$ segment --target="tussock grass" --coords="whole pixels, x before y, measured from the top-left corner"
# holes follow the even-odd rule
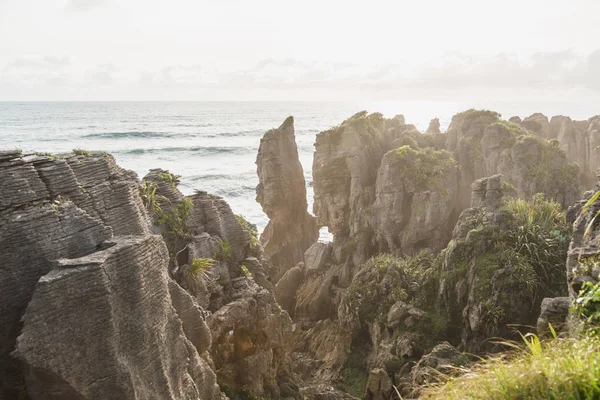
[[[588,335],[578,339],[558,339],[542,342],[534,335],[524,336],[525,347],[521,347],[507,355],[495,357],[484,361],[467,370],[465,374],[451,379],[445,383],[428,387],[422,394],[421,399],[475,399],[498,400],[504,399],[553,400],[569,400],[600,399],[600,338],[595,335]]]

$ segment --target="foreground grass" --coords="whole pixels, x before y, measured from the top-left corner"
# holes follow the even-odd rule
[[[600,339],[596,336],[590,336],[579,339],[557,339],[540,343],[536,336],[526,338],[527,347],[517,351],[510,356],[487,360],[472,368],[466,374],[451,379],[445,383],[427,388],[422,394],[422,399],[488,399],[492,400],[503,399],[545,399],[567,400],[600,399]]]

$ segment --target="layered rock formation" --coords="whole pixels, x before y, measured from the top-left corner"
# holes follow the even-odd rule
[[[256,198],[269,218],[269,222],[261,236],[261,240],[264,251],[264,257],[280,269],[275,275],[277,279],[287,270],[302,260],[305,250],[318,239],[318,230],[315,218],[307,212],[306,187],[303,170],[298,157],[297,145],[295,141],[293,117],[288,117],[279,128],[267,131],[261,140],[256,162],[259,181],[256,191]]]
[[[275,289],[262,265],[260,246],[255,242],[256,236],[249,223],[239,216],[234,215],[230,207],[222,198],[200,191],[190,196],[183,196],[176,187],[176,178],[170,172],[158,169],[151,171],[144,179],[145,186],[155,189],[155,196],[162,200],[153,215],[156,226],[166,240],[170,250],[172,275],[195,299],[204,310],[212,312],[206,319],[212,344],[208,350],[221,388],[232,400],[252,396],[280,399],[282,387],[287,397],[299,396],[299,389],[291,390],[284,383],[291,379],[287,371],[288,355],[291,349],[292,323],[288,313],[282,310],[275,300]]]
[[[40,279],[23,319],[24,326],[14,354],[25,365],[27,389],[30,398],[85,399],[116,398],[131,399],[171,398],[176,399],[224,399],[216,383],[216,377],[207,362],[199,356],[209,349],[202,339],[191,341],[186,335],[186,327],[202,332],[204,322],[198,309],[190,308],[186,311],[172,304],[167,267],[167,249],[161,238],[155,235],[130,239],[118,239],[107,244],[110,248],[82,258],[60,260],[54,269]],[[179,293],[183,298],[190,295]]]
[[[338,126],[317,135],[313,173],[315,194],[314,211],[320,226],[327,226],[334,235],[334,243],[317,243],[307,250],[302,264],[289,271],[277,285],[277,296],[302,329],[302,339],[295,349],[319,362],[318,375],[323,381],[332,380],[356,396],[385,396],[387,392],[377,393],[372,388],[386,386],[381,370],[408,396],[424,372],[411,372],[412,367],[440,341],[445,340],[473,352],[489,350],[484,340],[492,336],[512,337],[506,323],[535,324],[542,297],[561,292],[563,287],[556,261],[567,254],[568,230],[558,205],[533,195],[540,193],[567,206],[577,200],[579,168],[572,164],[561,148],[520,125],[523,121],[505,122],[494,112],[470,110],[454,117],[447,134],[439,134],[435,128],[423,136],[401,116],[386,120],[379,114],[358,113]],[[557,218],[540,232],[548,244],[553,261],[538,262],[519,247],[509,251],[516,237],[501,238],[502,229],[517,231],[523,216],[519,209],[546,209]],[[365,392],[356,391],[353,381],[361,381]],[[528,199],[511,203],[502,196]]]
[[[53,268],[53,260],[61,258],[76,258],[90,254],[101,248],[106,240],[114,235],[149,234],[148,219],[138,194],[138,184],[132,174],[117,167],[112,157],[102,154],[83,156],[70,155],[65,157],[31,156],[25,157],[18,151],[0,152],[0,204],[0,256],[3,266],[0,270],[0,346],[1,384],[4,395],[9,398],[22,390],[22,373],[9,354],[13,349],[22,324],[20,320],[31,298],[37,281]]]
[[[235,216],[224,200],[202,191],[186,198],[177,189],[178,177],[162,170],[153,170],[141,184],[134,173],[120,169],[110,155],[82,152],[78,155],[26,156],[13,151],[0,153],[0,250],[3,261],[0,269],[1,327],[0,398],[18,398],[26,394],[32,399],[99,399],[104,398],[225,399],[225,391],[231,399],[252,396],[300,398],[299,389],[290,370],[288,357],[292,331],[291,320],[275,301],[275,290],[262,268],[260,246],[255,243],[257,234],[243,218]]]
[[[596,183],[596,172],[600,166],[600,116],[595,116],[585,121],[575,121],[568,117],[564,116],[554,116],[550,119],[541,113],[536,113],[524,119],[520,124],[525,128],[539,136],[548,140],[556,140],[561,148],[566,152],[567,157],[571,162],[575,162],[580,166],[581,172],[581,181],[583,185],[589,188]]]
[[[178,177],[161,169],[151,170],[141,183],[134,174],[118,167],[110,155],[81,152],[62,156],[25,156],[13,150],[0,153],[0,398],[65,399],[127,398],[278,399],[387,399],[399,390],[403,398],[417,397],[419,386],[468,361],[460,351],[479,353],[492,350],[488,337],[514,338],[507,324],[539,325],[540,329],[562,322],[573,296],[598,285],[597,202],[576,202],[580,174],[584,185],[595,161],[591,147],[600,125],[597,118],[584,122],[538,114],[506,122],[495,112],[470,110],[454,117],[446,135],[439,132],[439,121],[432,121],[427,134],[421,134],[400,115],[390,119],[362,112],[317,136],[314,164],[315,218],[307,212],[305,181],[298,158],[292,118],[263,136],[257,160],[259,180],[256,197],[271,220],[260,240],[252,224],[235,214],[223,199],[200,190],[186,197],[177,189]],[[577,219],[567,265],[571,298],[565,297],[567,285],[563,267],[570,235],[564,212],[550,198],[565,206],[575,203],[568,215]],[[319,226],[327,226],[334,235],[333,243],[316,243]]]

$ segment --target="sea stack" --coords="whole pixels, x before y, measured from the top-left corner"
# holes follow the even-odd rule
[[[306,187],[302,165],[299,160],[297,146],[295,141],[294,120],[290,115],[279,128],[267,131],[261,140],[258,155],[256,160],[259,183],[256,189],[256,199],[261,205],[270,220],[261,236],[261,240],[264,250],[264,258],[273,264],[278,272],[277,277],[281,276],[284,272],[303,260],[304,253],[318,238],[318,230],[315,218],[309,214],[307,210]]]

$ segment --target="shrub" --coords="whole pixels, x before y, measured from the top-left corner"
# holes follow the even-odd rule
[[[407,145],[395,149],[397,165],[405,176],[418,188],[422,190],[435,189],[442,189],[442,180],[446,178],[452,169],[456,164],[450,153],[444,150],[437,151],[430,148],[426,148],[421,150],[416,150]]]
[[[221,238],[223,239],[217,238],[218,247],[215,252],[215,258],[222,261],[227,261],[231,259],[232,255],[232,249],[230,243],[227,238]]]
[[[574,303],[573,308],[574,312],[588,324],[588,326],[598,331],[598,325],[600,325],[600,283],[594,284],[590,282],[585,282],[582,287]]]
[[[216,260],[207,258],[193,258],[187,273],[197,278],[204,282],[206,282],[208,278],[208,273],[213,266],[216,262]]]
[[[180,182],[181,175],[177,175],[169,172],[170,171],[164,171],[158,175],[158,180],[164,182],[166,182],[170,184],[172,188],[176,188],[177,186]]]
[[[164,225],[165,229],[162,236],[185,237],[189,236],[189,230],[185,224],[185,220],[191,213],[194,204],[190,198],[186,198],[176,206],[165,212],[158,208],[157,211],[158,211],[156,221],[160,225]]]
[[[250,238],[250,247],[253,248],[260,246],[259,235],[257,230],[255,226],[250,224],[242,215],[235,214],[235,216],[245,232],[247,232]]]
[[[347,308],[357,313],[361,323],[371,323],[379,319],[384,320],[392,305],[398,301],[411,302],[418,307],[430,308],[431,304],[431,296],[435,296],[435,292],[430,292],[432,282],[435,278],[432,272],[436,257],[425,251],[411,257],[398,258],[388,254],[378,254],[367,261],[361,268],[359,273],[353,280],[343,300]],[[391,287],[383,285],[386,275],[392,277]],[[393,269],[392,273],[388,274],[389,268]]]

